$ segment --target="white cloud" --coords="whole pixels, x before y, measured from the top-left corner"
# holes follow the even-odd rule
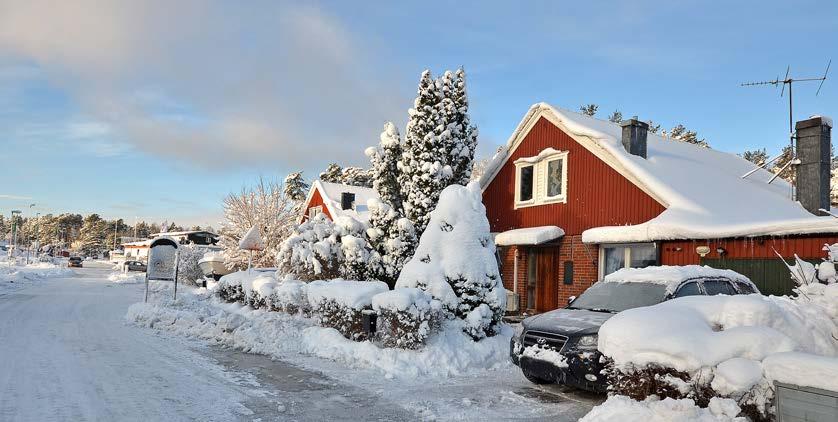
[[[0,4],[0,53],[36,63],[49,82],[66,92],[95,123],[71,127],[69,132],[80,140],[98,139],[91,149],[114,154],[126,151],[119,143],[107,143],[105,137],[123,140],[142,152],[207,165],[239,165],[273,163],[290,167],[303,167],[329,159],[311,151],[329,151],[329,158],[361,162],[363,147],[375,141],[383,121],[402,117],[409,103],[397,95],[386,65],[379,67],[376,53],[335,18],[315,7],[266,2],[249,10],[241,4],[194,1],[164,2],[102,2],[92,0],[77,2],[30,1]],[[101,147],[106,143],[116,149]]]
[[[33,199],[32,197],[16,195],[2,194],[0,194],[0,199],[5,200],[29,200]]]

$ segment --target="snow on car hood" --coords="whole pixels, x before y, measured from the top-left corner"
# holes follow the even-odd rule
[[[528,329],[551,332],[568,335],[580,333],[587,334],[598,332],[599,328],[603,323],[614,315],[613,313],[599,312],[577,309],[558,309],[546,313],[531,317],[523,321],[524,328]]]

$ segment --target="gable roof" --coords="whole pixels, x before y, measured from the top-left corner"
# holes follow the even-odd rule
[[[630,226],[597,227],[583,232],[583,240],[587,243],[634,242],[674,239],[697,239],[838,232],[838,218],[814,216],[790,198],[791,186],[781,179],[766,183],[774,174],[765,170],[758,170],[747,178],[740,177],[756,166],[735,155],[665,138],[656,134],[648,133],[646,159],[627,153],[621,144],[622,128],[618,124],[558,108],[545,103],[539,103],[532,106],[508,141],[493,158],[481,180],[481,184],[485,190],[532,127],[542,117],[551,122],[668,209],[646,223]]]
[[[367,200],[379,197],[378,193],[372,188],[327,182],[317,180],[313,182],[306,199],[305,203],[309,204],[315,191],[318,191],[330,215],[335,219],[341,216],[349,216],[361,222],[367,222],[369,219],[369,212],[367,208]],[[345,210],[341,209],[341,193],[346,192],[355,194],[355,209]]]

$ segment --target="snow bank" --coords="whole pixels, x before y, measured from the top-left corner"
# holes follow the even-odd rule
[[[438,301],[435,301],[429,294],[422,290],[414,288],[399,288],[397,289],[377,294],[372,299],[372,305],[373,309],[378,310],[386,309],[400,311],[405,311],[413,307],[423,310],[432,308],[434,302],[439,305]]]
[[[670,293],[674,292],[680,282],[688,279],[702,277],[722,277],[748,284],[753,287],[754,291],[758,291],[755,285],[746,277],[734,271],[730,270],[718,269],[707,266],[693,265],[688,265],[684,266],[654,266],[643,268],[623,268],[605,276],[603,281],[608,282],[638,282],[662,284],[667,286],[667,292]]]
[[[503,324],[498,335],[476,342],[463,332],[460,321],[447,321],[440,331],[431,336],[421,350],[384,349],[369,341],[357,342],[346,339],[337,330],[316,326],[316,320],[297,315],[290,315],[280,312],[268,312],[233,303],[223,303],[208,290],[185,287],[177,301],[171,301],[167,286],[154,282],[150,302],[131,305],[125,318],[133,324],[202,339],[250,352],[263,354],[287,360],[292,354],[305,354],[336,361],[351,367],[372,369],[387,378],[436,378],[475,374],[483,371],[509,367],[508,350],[512,329]],[[289,282],[285,279],[279,286]]]
[[[579,421],[582,422],[670,422],[674,421],[685,422],[747,422],[745,417],[736,417],[740,411],[739,407],[734,400],[713,398],[707,408],[699,408],[692,399],[683,399],[677,400],[670,398],[660,400],[650,399],[642,402],[636,401],[624,396],[611,396],[602,404],[596,407]]]
[[[51,263],[41,262],[25,265],[13,265],[9,266],[7,261],[0,264],[0,293],[17,289],[25,285],[41,281],[45,279],[59,277],[66,277],[74,274],[72,270]]]
[[[795,385],[818,388],[838,393],[838,359],[831,357],[827,357],[797,352],[775,354],[767,357],[762,363],[762,368],[767,379]]]
[[[721,363],[717,366],[710,386],[717,392],[722,395],[728,396],[748,391],[762,380],[763,376],[762,367],[758,361],[742,358],[732,358]]]
[[[820,306],[805,306],[785,297],[765,297],[758,295],[739,296],[698,296],[679,298],[648,307],[627,310],[606,321],[599,332],[599,350],[614,360],[617,366],[656,364],[682,371],[695,371],[703,367],[713,367],[724,361],[737,357],[760,360],[771,354],[797,350],[828,356],[838,356],[838,350],[832,335],[837,332],[835,323]]]
[[[145,283],[145,273],[131,272],[127,272],[118,271],[110,274],[107,278],[110,281],[121,284],[128,284]]]
[[[495,243],[500,246],[519,245],[538,245],[561,237],[565,234],[564,230],[556,226],[542,226],[538,227],[533,227],[509,230],[495,235]]]

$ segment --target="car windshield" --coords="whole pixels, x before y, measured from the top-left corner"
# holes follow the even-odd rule
[[[624,283],[616,282],[598,282],[585,291],[567,307],[571,309],[583,309],[607,312],[619,312],[633,308],[653,305],[662,302],[666,295],[666,287],[660,284],[629,282]]]

